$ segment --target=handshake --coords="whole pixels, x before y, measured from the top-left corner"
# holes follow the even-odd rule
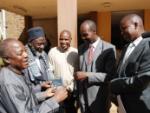
[[[44,94],[45,98],[50,98],[51,97],[55,99],[58,103],[64,100],[68,97],[68,93],[66,88],[63,86],[62,81],[61,79],[54,79],[50,81],[48,81],[41,83],[41,87],[47,90],[44,91]]]

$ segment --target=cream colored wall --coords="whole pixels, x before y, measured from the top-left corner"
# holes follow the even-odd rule
[[[71,33],[72,38],[71,45],[72,46],[77,47],[77,0],[57,0],[57,10],[58,26],[58,37],[60,33],[60,32],[65,29],[69,30]]]
[[[55,18],[53,19],[33,19],[33,26],[39,26],[43,27],[46,34],[46,35],[50,41],[52,45],[52,47],[57,46],[57,19]]]

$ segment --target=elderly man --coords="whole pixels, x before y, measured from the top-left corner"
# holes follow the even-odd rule
[[[58,87],[55,92],[53,97],[49,99],[48,99],[40,104],[38,104],[37,100],[31,90],[31,87],[28,85],[27,84],[26,78],[23,76],[22,71],[23,69],[27,68],[28,64],[28,59],[27,54],[25,48],[21,42],[15,39],[5,39],[0,45],[0,57],[2,57],[6,64],[6,66],[5,67],[1,69],[0,74],[0,113],[46,113],[54,113],[59,108],[59,104],[58,103],[65,99],[67,97],[67,93],[66,89],[62,87]]]
[[[29,39],[28,37],[28,44],[26,45],[28,56],[28,60],[29,64],[28,69],[27,67],[29,74],[28,72],[29,77],[28,77],[31,81],[32,83],[36,85],[42,83],[43,81],[47,81],[51,79],[53,79],[54,76],[50,69],[50,67],[48,57],[46,53],[44,51],[44,47],[46,42],[45,35],[43,28],[39,27],[34,27],[28,30]]]
[[[49,61],[48,56],[44,51],[44,47],[46,42],[45,38],[45,34],[43,28],[41,27],[33,27],[28,30],[28,36],[29,34],[28,42],[26,46],[26,48],[28,56],[28,60],[29,66],[24,70],[23,71],[25,75],[29,82],[28,83],[35,87],[32,89],[39,101],[42,101],[46,99],[47,97],[47,95],[45,95],[45,92],[43,92],[46,89],[50,87],[50,80],[54,78],[54,76],[50,69]],[[48,90],[47,90],[48,92],[50,91]],[[39,92],[40,90],[41,92]]]
[[[144,37],[143,33],[145,32],[143,24],[141,17],[135,14],[131,14],[127,15],[122,19],[120,24],[121,32],[124,38],[130,42],[130,43],[126,45],[122,52],[121,56],[116,75],[119,77],[111,81],[111,89],[114,94],[118,95],[119,108],[122,108],[118,110],[121,110],[127,113],[150,113],[150,59],[150,39],[146,36],[144,36],[148,38],[144,39],[143,40],[142,34]]]

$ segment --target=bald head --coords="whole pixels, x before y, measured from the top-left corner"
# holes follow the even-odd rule
[[[141,17],[139,15],[135,14],[130,14],[126,16],[121,20],[121,24],[122,24],[127,21],[130,22],[131,22],[131,24],[139,25],[137,26],[140,27],[140,29],[144,29],[143,25],[143,21]]]
[[[97,32],[96,31],[96,25],[94,21],[90,20],[85,20],[81,25],[80,29],[81,29],[85,26],[88,25],[91,31]]]
[[[9,38],[7,39],[6,39],[0,43],[0,57],[5,58],[9,57],[10,56],[10,52],[9,52],[12,47],[13,49],[13,43],[15,42],[19,42],[20,43],[18,40],[10,38]]]
[[[94,21],[90,20],[86,20],[81,24],[80,29],[80,31],[82,39],[83,39],[88,42],[91,43],[95,42],[98,38],[97,34],[96,33],[96,25]]]
[[[71,42],[71,38],[72,40],[70,31],[66,30],[64,30],[60,33],[59,42],[60,47],[59,47],[62,52],[64,52],[68,50],[70,46]]]
[[[61,30],[60,37],[65,34],[67,34],[71,40],[71,32],[68,30],[63,30],[62,32]]]
[[[128,14],[130,15],[126,15],[125,18],[124,16],[120,23],[121,33],[126,40],[129,41],[133,41],[137,39],[137,38],[141,36],[141,35],[144,31],[144,28],[142,19],[139,15],[135,14]]]
[[[4,60],[5,63],[14,68],[12,69],[16,71],[14,72],[19,72],[23,69],[25,69],[28,65],[28,61],[27,57],[28,59],[27,55],[24,45],[19,41],[15,39],[7,39],[3,41],[2,42],[0,45],[0,55]]]

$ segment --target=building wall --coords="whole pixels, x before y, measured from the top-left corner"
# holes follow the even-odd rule
[[[6,11],[6,37],[9,38],[14,38],[19,39],[17,38],[21,37],[25,35],[22,35],[24,31],[25,27],[25,17],[21,15],[8,11]]]
[[[44,30],[46,34],[46,36],[50,42],[52,47],[57,46],[58,42],[57,44],[58,41],[57,36],[58,38],[57,33],[57,19],[55,18],[51,19],[33,19],[33,26],[39,26],[43,27]]]

